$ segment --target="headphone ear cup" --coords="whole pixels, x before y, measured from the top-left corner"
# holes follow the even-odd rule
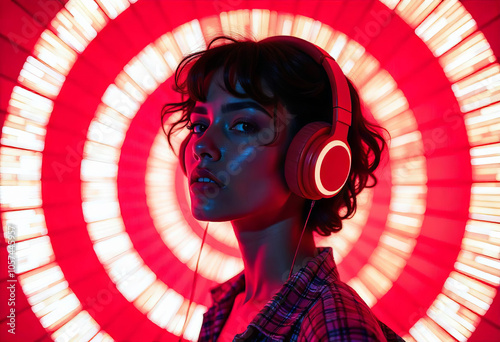
[[[318,155],[316,164],[309,170],[311,176],[309,179],[315,179],[314,189],[318,191],[321,196],[325,198],[329,198],[335,196],[342,188],[346,182],[349,176],[351,168],[351,153],[349,145],[342,139],[338,139],[338,134],[334,134],[334,136],[327,139],[320,147],[317,151]]]
[[[311,158],[314,155],[311,153],[311,147],[318,144],[321,140],[326,139],[331,129],[331,124],[324,122],[318,121],[307,124],[303,127],[299,131],[294,137],[287,151],[285,163],[285,176],[287,184],[292,191],[299,196],[309,199],[313,199],[315,200],[323,198],[311,191],[308,181],[304,182],[306,175],[306,169],[304,166],[311,163]]]
[[[307,199],[318,200],[322,198],[329,198],[335,196],[342,188],[347,180],[350,173],[351,165],[351,152],[348,144],[341,139],[338,138],[338,134],[330,135],[332,127],[331,124],[324,122],[313,122],[303,127],[296,135],[292,141],[288,150],[285,162],[285,178],[290,189],[296,194]]]
[[[190,138],[190,135],[188,135],[182,142],[180,145],[179,152],[179,162],[182,170],[185,176],[187,177],[187,172],[185,164],[185,150]]]

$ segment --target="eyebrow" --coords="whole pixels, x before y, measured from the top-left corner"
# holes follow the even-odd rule
[[[266,110],[261,106],[258,103],[249,101],[242,101],[244,102],[240,102],[228,103],[221,106],[221,111],[223,114],[241,109],[252,108],[256,109],[266,114],[270,117],[272,117],[267,110]],[[199,106],[195,106],[192,112],[194,113],[203,114],[207,114],[207,110],[205,107]]]

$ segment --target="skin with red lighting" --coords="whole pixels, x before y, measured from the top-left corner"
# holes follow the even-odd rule
[[[237,98],[224,90],[222,75],[220,70],[212,76],[206,102],[197,102],[191,117],[193,133],[186,147],[186,169],[189,177],[195,168],[206,168],[223,183],[222,187],[214,183],[193,183],[190,187],[191,206],[193,215],[198,220],[215,222],[231,221],[243,259],[245,270],[245,290],[236,299],[230,315],[217,341],[232,341],[235,335],[244,331],[253,318],[282,286],[287,279],[303,227],[302,216],[305,199],[294,194],[287,186],[284,174],[284,157],[294,135],[290,124],[278,125],[278,136],[275,142],[267,146],[262,146],[272,140],[273,134],[261,134],[266,129],[273,128],[273,106],[260,106],[268,113],[252,107],[229,111],[222,110],[225,104],[239,102],[256,102],[250,98]],[[294,273],[304,266],[308,259],[317,255],[312,233],[306,231],[301,241],[294,267]],[[277,109],[286,112],[286,108],[280,104]],[[238,83],[237,91],[244,92]]]

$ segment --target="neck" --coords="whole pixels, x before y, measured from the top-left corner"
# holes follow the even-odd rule
[[[297,246],[304,226],[302,219],[302,207],[291,210],[285,206],[282,211],[293,215],[278,215],[274,218],[266,214],[259,218],[254,217],[232,222],[239,245],[245,268],[245,290],[243,304],[248,302],[264,304],[271,299],[274,294],[279,291],[288,278]],[[296,272],[306,265],[307,261],[317,255],[312,232],[305,231],[300,244],[292,273]]]

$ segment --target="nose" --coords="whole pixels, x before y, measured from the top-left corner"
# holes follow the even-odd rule
[[[219,160],[221,156],[220,145],[217,141],[217,132],[216,127],[211,126],[204,131],[201,136],[194,140],[193,151],[193,155],[196,161],[202,159],[206,159],[212,162]],[[203,163],[203,160],[199,163]]]

